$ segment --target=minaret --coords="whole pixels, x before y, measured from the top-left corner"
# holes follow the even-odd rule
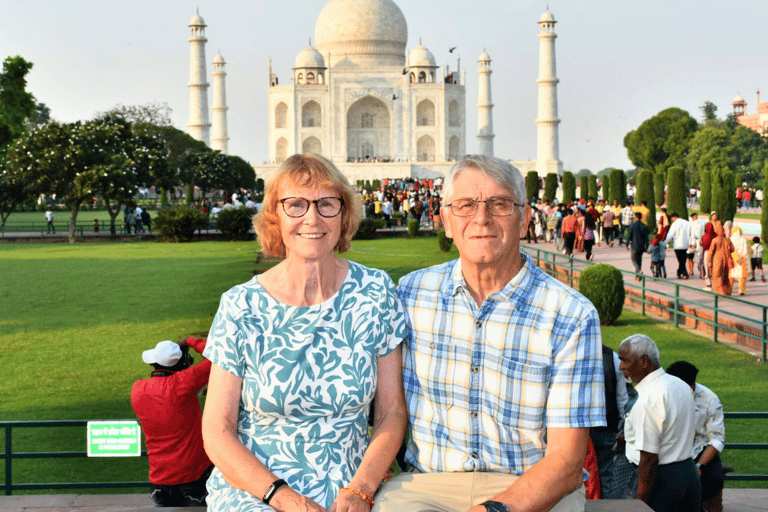
[[[554,29],[556,22],[551,12],[547,9],[541,17],[539,22],[541,29],[538,36],[540,43],[539,76],[537,80],[538,88],[538,117],[535,122],[538,126],[537,143],[537,161],[536,170],[541,177],[549,173],[562,174],[562,163],[559,159],[559,147],[558,128],[559,122],[557,108],[557,85],[559,81],[556,77],[555,43],[556,35]]]
[[[491,59],[488,54],[484,51],[479,58],[479,67],[478,72],[479,78],[478,89],[479,97],[477,106],[478,110],[478,132],[479,146],[478,153],[482,155],[493,156],[494,152],[493,145],[493,139],[495,136],[493,133],[491,85],[490,76],[492,72],[491,67]]]
[[[212,127],[211,148],[219,151],[224,154],[228,154],[227,111],[225,85],[225,78],[226,74],[224,68],[226,62],[219,52],[214,59],[213,84]]]
[[[210,145],[210,124],[208,114],[207,90],[209,85],[206,80],[205,44],[207,40],[205,36],[205,22],[197,12],[190,22],[191,35],[189,39],[190,45],[190,81],[188,85],[190,92],[190,99],[188,131],[193,138],[203,141],[206,145]]]

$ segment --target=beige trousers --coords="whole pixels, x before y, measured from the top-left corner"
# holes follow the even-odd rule
[[[385,483],[376,495],[373,512],[465,512],[471,508],[488,500],[509,488],[518,477],[513,475],[487,472],[462,472],[458,473],[403,473]],[[551,511],[556,512],[583,512],[585,508],[585,489],[583,485],[562,499]]]

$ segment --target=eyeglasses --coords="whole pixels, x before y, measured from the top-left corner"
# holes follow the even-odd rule
[[[473,216],[477,211],[480,203],[485,203],[488,213],[493,216],[509,216],[513,214],[516,207],[524,207],[525,204],[516,203],[512,200],[507,198],[491,198],[487,200],[467,199],[459,199],[455,200],[450,204],[445,205],[451,208],[452,215],[463,217]]]
[[[314,203],[319,215],[326,218],[336,217],[341,211],[344,204],[343,199],[335,197],[326,197],[315,200],[310,200],[299,197],[290,197],[279,200],[286,215],[293,218],[299,218],[304,216],[309,209],[310,204]]]

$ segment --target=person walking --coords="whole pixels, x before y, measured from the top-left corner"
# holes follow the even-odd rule
[[[730,270],[734,265],[732,254],[735,250],[733,244],[730,239],[726,234],[724,226],[719,221],[713,223],[714,227],[715,237],[711,243],[707,258],[708,266],[711,273],[712,289],[715,293],[726,295],[731,295],[732,291],[732,284],[729,275]]]
[[[568,256],[572,256],[575,241],[577,226],[578,225],[576,217],[570,209],[566,209],[564,212],[565,217],[563,218],[561,227],[562,231],[562,236],[564,244],[564,254]]]
[[[55,215],[50,205],[49,205],[45,214],[45,216],[47,223],[46,225],[47,229],[47,233],[50,234],[52,230],[53,234],[55,234],[55,227],[53,223],[54,217]]]
[[[628,240],[624,237],[628,231],[630,225],[634,222],[635,218],[634,211],[630,202],[628,202],[620,212],[620,222],[619,247],[624,243],[628,246],[629,245]]]
[[[635,214],[635,222],[632,223],[629,228],[627,243],[627,250],[631,252],[631,259],[637,275],[636,280],[641,282],[642,268],[642,256],[648,247],[648,229],[646,225],[642,220],[642,212],[638,210]]]
[[[596,233],[596,224],[594,218],[588,213],[581,212],[584,220],[584,228],[583,232],[584,248],[586,253],[585,258],[587,261],[591,261],[595,258],[592,252],[595,243]]]
[[[666,244],[672,244],[678,262],[677,279],[688,279],[689,275],[686,268],[687,264],[687,254],[690,244],[690,226],[687,220],[681,218],[677,212],[673,212],[670,217],[672,223],[664,240]]]
[[[603,240],[607,246],[613,247],[613,239],[615,234],[614,227],[614,223],[615,217],[613,211],[609,208],[605,208],[602,213],[603,235]]]
[[[732,227],[732,233],[730,238],[734,248],[735,257],[734,258],[734,268],[732,269],[731,276],[734,280],[738,280],[739,295],[746,295],[747,281],[749,277],[749,262],[748,258],[749,254],[749,250],[747,242],[743,234],[742,229],[738,226]]]
[[[756,281],[755,274],[758,269],[760,272],[762,282],[767,282],[763,270],[763,263],[762,258],[763,246],[759,237],[755,236],[752,240],[753,244],[750,250],[751,281]]]

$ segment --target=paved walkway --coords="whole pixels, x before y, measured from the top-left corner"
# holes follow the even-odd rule
[[[31,512],[65,511],[82,512],[88,511],[119,512],[156,512],[147,494],[120,494],[102,495],[63,494],[59,495],[9,496],[0,496],[0,512]],[[724,489],[723,494],[723,512],[768,512],[768,489]],[[588,501],[586,512],[614,512],[645,511],[649,510],[642,502],[634,501]],[[163,509],[172,512],[193,511],[202,512],[206,508],[194,507],[192,508],[167,508]]]

